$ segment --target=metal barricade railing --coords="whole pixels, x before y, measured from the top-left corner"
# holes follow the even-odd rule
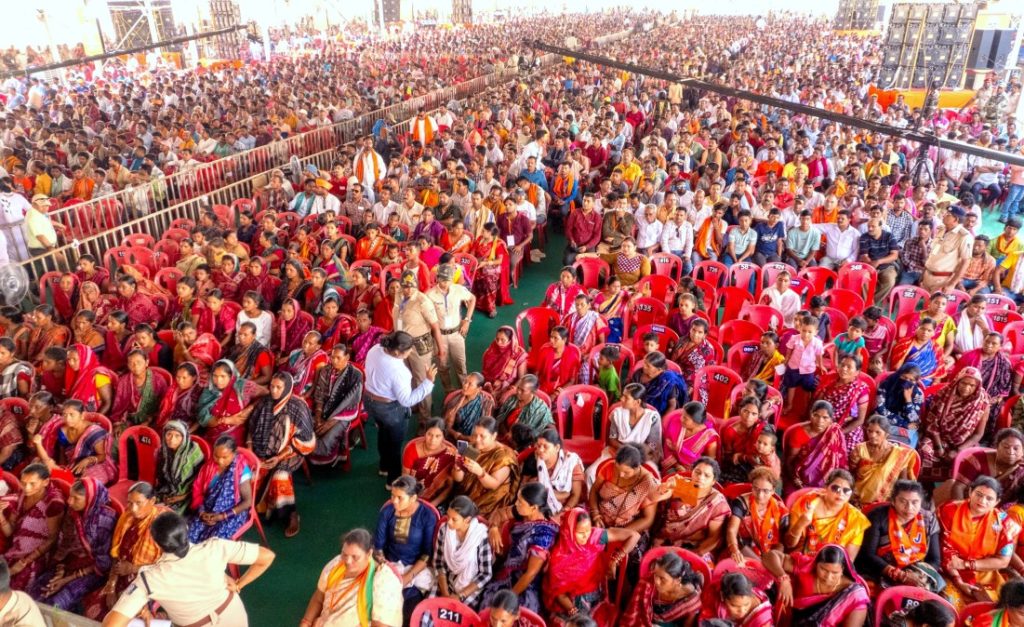
[[[204,165],[191,171],[160,178],[147,184],[98,199],[51,211],[51,217],[69,227],[75,242],[21,263],[34,285],[43,274],[53,271],[72,272],[80,255],[91,254],[102,264],[106,252],[121,245],[127,235],[142,232],[161,235],[175,219],[184,218],[198,221],[202,212],[213,205],[230,205],[239,198],[253,198],[255,182],[274,169],[284,166],[295,155],[302,166],[312,163],[319,169],[327,169],[337,155],[337,148],[355,141],[369,134],[378,119],[392,119],[396,112],[404,113],[399,126],[408,126],[421,108],[433,111],[453,100],[463,100],[519,75],[518,68],[508,68],[452,86],[324,128],[318,129]],[[540,67],[548,67],[562,58],[550,53],[540,57]],[[609,41],[625,37],[629,32],[624,31],[604,37]]]

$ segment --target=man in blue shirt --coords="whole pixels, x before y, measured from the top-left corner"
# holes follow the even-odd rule
[[[781,221],[781,213],[779,209],[774,207],[769,210],[767,221],[759,221],[755,223],[754,229],[757,234],[757,242],[753,262],[762,267],[765,263],[782,261],[786,234],[785,228]]]

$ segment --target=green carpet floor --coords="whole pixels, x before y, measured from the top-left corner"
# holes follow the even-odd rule
[[[360,525],[373,531],[379,509],[388,497],[383,478],[377,476],[376,429],[368,425],[369,448],[365,451],[356,448],[351,471],[346,473],[338,469],[313,469],[313,486],[307,485],[300,473],[295,474],[298,508],[302,518],[302,531],[296,538],[286,539],[283,534],[284,526],[280,523],[266,529],[268,540],[277,557],[271,569],[259,580],[244,591],[243,596],[253,627],[274,627],[297,624],[315,587],[321,568],[338,553],[340,535]],[[513,323],[516,315],[525,308],[539,304],[547,287],[558,275],[564,239],[556,234],[547,244],[548,257],[540,263],[528,266],[518,289],[512,291],[516,303],[499,309],[499,316],[493,320],[481,315],[476,315],[467,342],[468,368],[473,371],[480,368],[482,355],[500,325]],[[983,232],[995,238],[1003,227],[996,220],[998,215],[985,212]],[[434,394],[435,410],[439,410],[444,393],[439,384]],[[246,540],[257,541],[256,531],[250,531]]]
[[[315,587],[321,568],[339,552],[339,539],[346,531],[362,526],[373,532],[378,511],[388,497],[383,478],[377,476],[376,428],[368,425],[366,430],[369,441],[368,450],[355,449],[351,472],[334,469],[313,468],[312,486],[307,485],[300,472],[295,475],[297,502],[302,521],[302,531],[296,538],[286,539],[283,534],[283,523],[265,528],[270,546],[277,556],[272,568],[259,580],[242,592],[252,627],[275,627],[297,624]],[[475,316],[467,341],[468,369],[480,370],[482,355],[500,326],[513,323],[516,315],[526,308],[540,304],[547,287],[558,275],[565,240],[556,235],[547,243],[548,256],[541,263],[529,265],[517,289],[512,290],[516,303],[500,308],[498,317],[492,320],[482,315]],[[435,412],[439,411],[444,394],[439,381],[434,396]],[[259,541],[253,529],[246,535],[246,540]]]

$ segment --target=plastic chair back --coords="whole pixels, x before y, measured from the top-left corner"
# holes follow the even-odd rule
[[[775,283],[778,275],[783,271],[789,272],[791,279],[797,278],[798,274],[796,268],[787,263],[781,262],[768,262],[762,268],[762,288],[773,286]]]
[[[909,285],[901,285],[891,291],[889,295],[888,306],[889,316],[895,318],[899,318],[907,314],[913,313],[919,310],[918,304],[920,303],[920,309],[924,309],[927,305],[931,295],[925,290],[917,286]]]
[[[590,369],[590,380],[595,382],[598,371],[597,365],[598,357],[602,349],[607,346],[614,346],[618,347],[619,353],[619,357],[614,363],[621,379],[625,379],[630,371],[635,361],[635,357],[632,349],[623,344],[611,344],[603,343],[595,346],[591,349],[587,357],[587,365]]]
[[[753,287],[753,294],[756,299],[761,294],[762,274],[761,268],[755,264],[746,262],[733,263],[729,270],[728,281],[729,285],[749,290]]]
[[[638,296],[631,300],[629,307],[629,324],[637,327],[654,324],[665,325],[668,319],[668,309],[664,301],[653,297]]]
[[[580,284],[587,289],[599,289],[611,275],[611,269],[609,263],[598,257],[583,257],[576,260],[572,267]]]
[[[560,323],[560,317],[557,311],[549,307],[529,307],[517,315],[514,325],[520,344],[528,354],[528,367],[532,370],[536,369],[541,347],[548,342],[551,330]],[[524,321],[529,327],[528,335],[523,334],[523,325]]]
[[[877,283],[877,270],[867,263],[855,262],[843,264],[840,268],[837,277],[836,288],[849,290],[861,296],[864,302],[873,302]]]
[[[734,319],[729,319],[718,327],[716,337],[721,341],[724,346],[730,347],[738,343],[751,341],[759,343],[761,336],[765,331],[755,323],[748,320]]]
[[[633,288],[634,293],[638,295],[646,295],[645,292],[649,289],[649,296],[659,300],[667,304],[671,303],[674,297],[678,284],[670,278],[659,275],[649,275],[642,278]]]
[[[681,259],[674,254],[666,253],[656,253],[650,258],[652,273],[658,275],[665,276],[677,282],[682,277],[683,264]]]
[[[760,349],[760,344],[759,340],[744,340],[731,345],[728,351],[726,361],[726,365],[735,372],[739,373],[744,371],[748,362]]]
[[[719,325],[725,322],[738,319],[740,312],[745,304],[754,304],[754,298],[748,288],[734,287],[730,286],[718,289],[715,303],[712,314],[713,326]]]
[[[810,282],[817,294],[822,294],[836,285],[839,276],[832,270],[828,268],[820,266],[810,266],[798,271],[797,276]]]
[[[988,293],[990,294],[981,294],[985,300],[986,310],[990,312],[995,311],[1016,311],[1017,307],[1014,300],[1002,294]]]
[[[741,320],[747,320],[752,322],[764,330],[778,332],[784,326],[784,316],[779,310],[769,305],[747,303],[741,308],[740,317]]]
[[[698,263],[694,268],[692,272],[693,278],[700,280],[706,281],[717,289],[726,285],[726,281],[728,276],[728,268],[721,262],[709,260],[705,260]]]
[[[652,324],[639,327],[634,331],[632,351],[636,355],[644,354],[643,347],[643,336],[649,333],[656,333],[659,337],[659,351],[667,354],[671,346],[673,346],[679,341],[679,336],[674,330],[663,325]]]
[[[741,376],[726,366],[706,366],[695,373],[692,396],[693,400],[700,400],[705,393],[707,395],[706,410],[711,417],[720,419],[724,418],[731,392],[736,385],[742,385],[744,382]]]
[[[486,625],[474,610],[462,603],[454,599],[443,597],[431,597],[420,602],[413,611],[409,625],[418,625],[426,623],[436,627],[477,627]]]
[[[829,306],[839,310],[850,318],[861,315],[865,309],[865,299],[858,293],[851,290],[840,288],[834,288],[822,294]]]
[[[1024,321],[1024,317],[1015,310],[1009,310],[995,309],[993,310],[988,310],[986,315],[990,323],[991,330],[998,333],[1004,333],[1007,326],[1011,324]]]
[[[118,440],[118,480],[133,480],[145,481],[151,484],[155,483],[156,471],[156,459],[161,443],[161,436],[153,429],[144,425],[130,426],[122,432]],[[138,463],[138,477],[129,477],[129,445],[133,446]]]
[[[965,626],[973,625],[976,620],[996,608],[995,602],[976,602],[968,605],[960,610],[959,615],[959,626]]]

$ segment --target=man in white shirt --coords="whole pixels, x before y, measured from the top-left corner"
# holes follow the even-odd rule
[[[635,212],[637,229],[636,242],[637,247],[640,252],[645,255],[649,255],[655,252],[660,244],[662,234],[664,226],[657,218],[657,207],[653,204],[648,204],[643,206],[642,210]]]
[[[334,215],[339,215],[341,210],[341,204],[339,199],[334,195],[329,193],[331,186],[330,182],[324,179],[317,179],[313,192],[316,197],[313,202],[310,210],[309,215],[318,215],[329,211],[334,213]]]
[[[399,213],[400,205],[392,200],[390,187],[385,186],[381,188],[379,200],[371,207],[374,214],[375,221],[382,225],[387,223],[388,217],[392,213]]]
[[[825,256],[819,261],[819,265],[836,271],[842,264],[856,261],[859,248],[860,231],[851,226],[851,217],[849,212],[845,210],[840,210],[837,215],[837,223],[820,223],[815,225],[820,232],[826,236],[826,245]]]
[[[689,275],[693,245],[693,226],[687,219],[687,211],[682,208],[677,208],[671,220],[664,225],[661,236],[661,248],[663,252],[668,252],[681,258],[683,262],[683,275]]]

